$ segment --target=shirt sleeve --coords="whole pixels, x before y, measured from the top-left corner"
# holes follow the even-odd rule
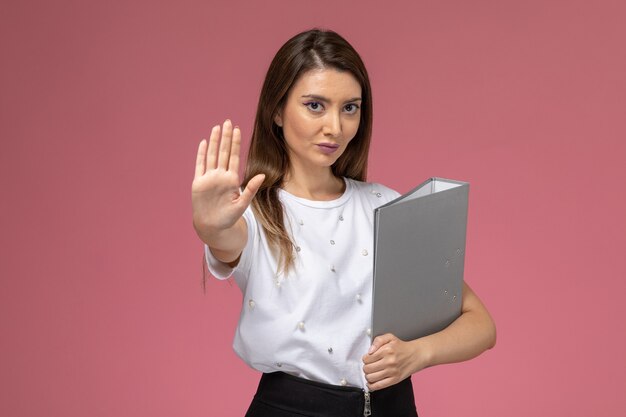
[[[257,226],[258,226],[251,207],[248,207],[244,213],[243,217],[247,225],[247,242],[243,250],[238,263],[234,268],[216,258],[206,244],[204,245],[205,257],[209,271],[214,277],[220,280],[224,280],[229,278],[236,272],[248,273],[250,267],[251,255],[254,250],[258,234]]]

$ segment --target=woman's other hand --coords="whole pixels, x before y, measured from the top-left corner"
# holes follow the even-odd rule
[[[370,350],[362,359],[364,363],[363,371],[368,382],[368,389],[371,391],[379,390],[398,383],[427,366],[427,352],[418,346],[418,339],[406,342],[396,337],[394,334],[390,333],[378,336],[373,341]]]

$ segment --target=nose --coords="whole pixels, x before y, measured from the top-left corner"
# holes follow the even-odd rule
[[[341,133],[341,119],[340,114],[333,112],[328,112],[324,122],[323,131],[324,135],[334,137],[338,137]]]

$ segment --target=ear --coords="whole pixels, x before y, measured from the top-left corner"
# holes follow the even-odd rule
[[[279,110],[274,117],[274,122],[280,127],[284,126],[283,125],[281,114],[281,113]]]

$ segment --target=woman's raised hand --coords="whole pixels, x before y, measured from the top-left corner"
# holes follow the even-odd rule
[[[213,126],[208,144],[205,138],[199,143],[194,179],[192,185],[192,201],[194,226],[198,232],[208,235],[222,231],[233,226],[246,210],[264,179],[264,174],[257,175],[250,180],[244,190],[240,193],[240,181],[238,172],[240,156],[241,133],[238,127],[233,127],[230,120],[226,120],[221,129],[219,125]]]

